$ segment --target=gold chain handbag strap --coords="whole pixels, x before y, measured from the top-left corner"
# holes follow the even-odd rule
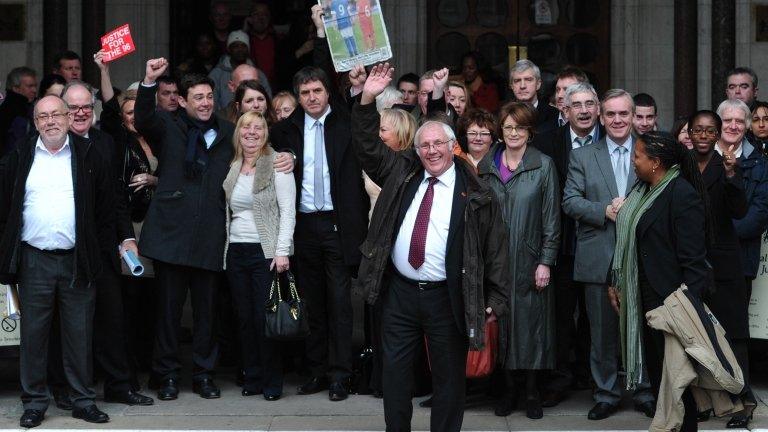
[[[270,306],[269,308],[272,312],[276,312],[277,308],[277,304],[282,301],[279,280],[279,276],[276,270],[275,270],[270,290],[269,296],[268,298],[270,302]],[[277,292],[278,301],[276,303],[274,300],[274,295],[275,289]]]
[[[300,300],[297,290],[295,282],[295,278],[293,274],[289,269],[287,272],[287,276],[289,283],[290,294],[292,299],[296,300]]]

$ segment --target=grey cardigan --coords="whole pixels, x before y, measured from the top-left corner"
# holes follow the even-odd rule
[[[292,241],[296,218],[295,202],[296,196],[296,188],[292,173],[275,173],[273,163],[276,154],[270,147],[267,153],[256,160],[253,186],[254,218],[265,258],[270,259],[276,256],[288,256],[293,254],[293,248]],[[229,171],[223,183],[226,200],[226,229],[227,237],[224,253],[224,266],[226,269],[226,259],[229,243],[229,233],[232,214],[230,206],[232,192],[237,181],[242,165],[242,158],[231,163]],[[284,181],[276,182],[275,176],[291,176]]]

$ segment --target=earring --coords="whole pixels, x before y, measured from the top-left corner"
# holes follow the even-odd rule
[[[655,173],[656,169],[656,167],[652,168],[652,173]]]

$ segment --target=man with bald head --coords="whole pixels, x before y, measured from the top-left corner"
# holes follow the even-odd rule
[[[54,309],[58,310],[61,319],[62,353],[65,372],[74,409],[71,416],[99,424],[109,421],[109,417],[94,405],[95,392],[92,382],[91,344],[97,279],[102,270],[101,250],[105,245],[100,244],[114,228],[114,181],[109,162],[87,139],[68,131],[73,123],[73,114],[62,99],[56,96],[45,96],[34,106],[34,124],[39,133],[4,158],[0,170],[0,283],[19,285],[20,304],[25,316],[20,343],[20,378],[24,411],[19,425],[28,428],[40,425],[50,401],[46,373],[49,333]]]
[[[233,98],[236,89],[240,82],[249,79],[257,79],[271,97],[271,87],[265,74],[254,66],[248,55],[249,44],[248,37],[243,31],[231,31],[228,41],[228,54],[221,57],[220,61],[208,75],[214,82],[214,99],[216,110],[226,107]]]

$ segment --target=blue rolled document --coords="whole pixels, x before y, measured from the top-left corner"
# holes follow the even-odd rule
[[[125,263],[133,276],[141,276],[144,272],[144,268],[140,261],[134,252],[127,250],[122,253],[122,258]]]

